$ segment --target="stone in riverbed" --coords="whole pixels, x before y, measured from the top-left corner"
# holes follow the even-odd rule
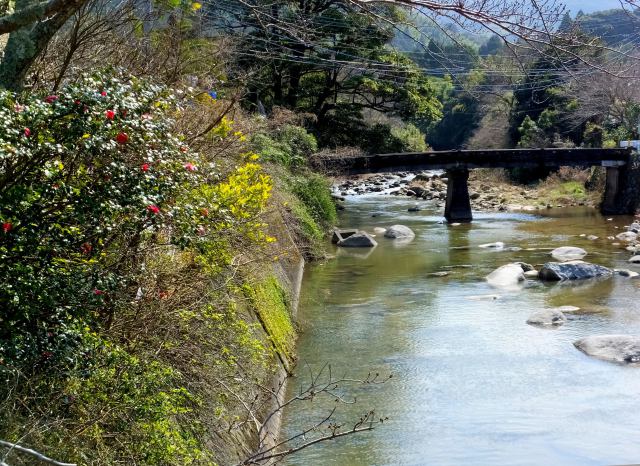
[[[629,242],[637,240],[638,236],[636,233],[628,231],[629,232],[624,232],[617,235],[616,236],[617,240]]]
[[[582,309],[580,307],[568,305],[563,305],[565,306],[560,306],[556,308],[555,309],[563,313],[569,313],[578,312]]]
[[[621,276],[630,278],[634,278],[640,275],[638,272],[633,271],[625,269],[618,269],[614,270],[614,272]]]
[[[493,242],[495,243],[490,243],[482,244],[478,246],[479,248],[494,249],[503,249],[505,245],[504,242]]]
[[[525,277],[529,279],[537,279],[539,276],[539,272],[536,270],[531,270],[524,272]]]
[[[523,268],[518,264],[513,263],[504,265],[495,270],[486,277],[487,282],[492,286],[501,287],[507,287],[516,285],[525,280]]]
[[[584,338],[574,342],[574,346],[581,351],[588,355],[603,360],[623,364],[640,363],[640,337],[628,335],[598,335]]]
[[[639,264],[640,264],[640,255],[638,255],[631,257],[629,260],[630,263]]]
[[[587,255],[587,251],[581,248],[568,246],[560,247],[553,250],[551,252],[552,257],[560,261],[565,261],[578,260],[583,258]]]
[[[386,228],[378,227],[374,227],[373,230],[374,233],[377,234],[383,234],[387,232]]]
[[[358,232],[347,237],[338,242],[336,246],[343,247],[357,247],[368,248],[377,246],[377,242],[368,234],[364,232]]]
[[[608,277],[612,275],[612,271],[606,267],[581,261],[572,261],[568,262],[551,262],[544,264],[539,273],[539,278],[544,281],[553,281],[578,280],[602,277]]]
[[[528,319],[527,318],[527,323],[531,325],[542,326],[558,326],[566,323],[567,319],[565,315],[560,311],[556,309],[547,309],[543,310],[537,311],[530,315]]]
[[[415,234],[409,227],[402,225],[393,225],[387,229],[384,235],[386,238],[395,239],[405,239],[414,238]]]

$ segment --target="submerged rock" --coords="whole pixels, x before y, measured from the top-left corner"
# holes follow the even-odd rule
[[[636,263],[636,264],[640,263],[640,255],[638,255],[631,257],[629,260],[630,263]]]
[[[377,242],[368,234],[364,232],[358,232],[347,237],[339,241],[337,244],[340,247],[353,247],[357,248],[359,247],[368,248],[377,246]]]
[[[542,281],[547,281],[580,280],[601,277],[608,277],[612,275],[612,271],[605,267],[581,261],[572,261],[568,262],[550,262],[545,264],[540,271],[539,276]]]
[[[507,264],[500,267],[491,273],[486,278],[487,282],[492,286],[503,287],[513,286],[525,280],[524,272],[521,266],[518,264],[512,263],[514,264]]]
[[[414,238],[415,234],[409,227],[402,225],[393,225],[387,229],[384,235],[385,237],[393,239],[397,239]]]
[[[574,342],[574,346],[581,351],[588,355],[602,360],[624,364],[635,363],[640,363],[640,337],[627,335],[598,335],[584,338]]]
[[[488,243],[479,245],[478,247],[482,248],[491,249],[502,249],[505,247],[505,243],[503,242],[496,242],[492,243]]]
[[[567,320],[566,316],[558,309],[546,309],[544,310],[537,311],[530,315],[528,319],[527,318],[527,323],[531,325],[542,326],[558,326],[564,324]]]
[[[374,233],[377,234],[382,234],[386,233],[387,229],[386,228],[378,227],[374,227],[373,230]]]
[[[552,257],[560,261],[565,261],[578,260],[583,258],[587,255],[587,251],[581,248],[568,246],[560,247],[553,250],[551,252]]]

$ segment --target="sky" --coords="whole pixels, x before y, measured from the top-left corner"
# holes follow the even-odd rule
[[[563,2],[571,12],[573,17],[579,10],[583,10],[586,13],[590,13],[596,11],[606,10],[616,8],[620,8],[620,4],[619,0],[564,0]]]

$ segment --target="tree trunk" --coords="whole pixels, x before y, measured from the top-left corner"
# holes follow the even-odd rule
[[[52,17],[14,31],[10,35],[4,52],[4,56],[0,65],[0,87],[19,92],[23,87],[29,69],[36,59],[56,33],[64,24],[87,0],[71,0],[68,5],[58,12]],[[32,6],[34,0],[16,0],[16,11]]]

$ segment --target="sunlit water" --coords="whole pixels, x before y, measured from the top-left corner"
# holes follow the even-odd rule
[[[340,406],[335,419],[348,425],[369,409],[390,419],[373,431],[313,446],[289,458],[286,465],[592,465],[640,463],[640,368],[597,361],[576,350],[572,343],[582,336],[607,333],[640,334],[640,310],[637,300],[640,281],[617,276],[603,281],[548,285],[530,281],[517,291],[491,288],[483,277],[502,264],[519,260],[536,265],[549,261],[549,248],[572,244],[589,250],[586,260],[607,266],[629,268],[630,253],[605,238],[621,232],[630,219],[617,217],[611,222],[589,209],[546,211],[541,215],[506,213],[476,214],[474,224],[455,227],[439,224],[441,209],[408,214],[407,208],[416,202],[402,198],[372,197],[349,198],[340,225],[372,231],[373,227],[404,223],[416,232],[415,240],[403,246],[380,236],[374,251],[331,249],[337,258],[307,268],[299,314],[302,330],[299,342],[298,377],[289,384],[290,396],[308,381],[307,372],[317,373],[323,365],[330,362],[334,376],[365,377],[370,370],[394,376],[384,385],[355,386],[340,390],[348,397],[357,396],[357,404]],[[284,414],[283,437],[295,435],[324,416],[335,403],[318,399],[312,403],[296,404]],[[569,321],[558,329],[537,328],[524,323],[531,311],[564,305],[580,306],[584,312],[568,315]],[[497,241],[524,249],[516,252],[481,249],[477,245]],[[452,273],[444,278],[431,277],[429,273],[446,270]],[[595,242],[578,236],[583,233],[600,236]],[[485,295],[499,295],[498,299],[476,298]]]

